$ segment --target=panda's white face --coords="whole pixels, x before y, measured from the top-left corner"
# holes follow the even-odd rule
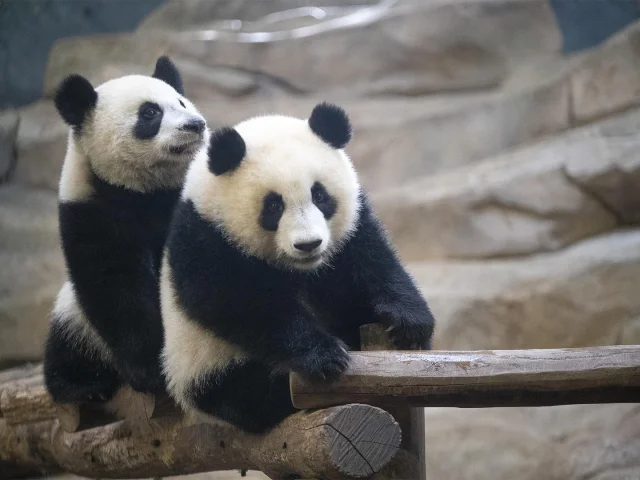
[[[207,153],[200,154],[189,170],[183,195],[192,200],[201,215],[220,226],[232,241],[248,254],[264,259],[280,267],[308,270],[325,264],[349,236],[356,224],[359,207],[359,185],[356,173],[350,160],[343,150],[332,148],[314,133],[306,120],[280,116],[261,116],[236,125],[235,130],[243,139],[247,151],[236,169],[216,176],[209,170]]]
[[[143,192],[163,187],[179,187],[189,162],[208,139],[208,132],[205,121],[191,102],[166,83],[158,79],[140,75],[131,75],[109,81],[96,88],[97,103],[75,136],[76,148],[87,157],[95,173],[107,182]]]

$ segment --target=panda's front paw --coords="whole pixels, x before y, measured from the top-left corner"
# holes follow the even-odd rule
[[[434,318],[427,306],[410,306],[399,303],[390,303],[379,306],[376,310],[376,316],[379,322],[386,326],[388,334],[396,347],[401,350],[427,350],[431,348],[431,342],[434,325]]]
[[[336,381],[349,366],[350,357],[345,344],[339,340],[332,337],[317,345],[304,355],[295,360],[290,368],[312,382],[331,382]]]

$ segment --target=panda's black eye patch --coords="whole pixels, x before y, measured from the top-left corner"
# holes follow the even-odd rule
[[[264,197],[263,206],[260,218],[260,223],[263,228],[268,231],[276,231],[278,228],[279,221],[284,211],[285,207],[282,196],[274,192],[270,192]]]
[[[179,101],[180,105],[184,108],[186,108],[186,107],[182,100],[180,98]]]
[[[142,140],[145,139],[150,139],[154,137],[158,134],[162,122],[163,112],[158,104],[151,102],[145,102],[138,108],[138,119],[134,128],[134,133],[135,137]]]
[[[328,221],[335,213],[337,208],[337,202],[328,192],[322,183],[318,182],[315,182],[311,189],[312,201]]]

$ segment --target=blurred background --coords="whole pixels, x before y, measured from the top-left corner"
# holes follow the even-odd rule
[[[342,104],[352,118],[356,135],[348,150],[399,250],[433,308],[437,321],[435,346],[439,349],[509,349],[571,347],[640,343],[640,0],[171,0],[0,0],[0,369],[40,359],[49,310],[65,274],[57,233],[56,190],[68,134],[50,99],[57,84],[67,73],[82,73],[95,84],[128,73],[151,74],[158,55],[169,54],[183,73],[186,93],[214,127],[263,113],[280,113],[306,117],[320,99]],[[426,409],[427,453],[429,480],[504,479],[638,480],[640,476],[640,404],[473,410]],[[236,472],[192,476],[204,479],[240,478]],[[266,478],[251,471],[249,477]]]

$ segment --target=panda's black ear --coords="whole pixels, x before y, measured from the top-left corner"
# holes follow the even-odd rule
[[[61,82],[56,91],[54,101],[56,107],[63,120],[69,125],[75,128],[80,128],[84,122],[88,113],[96,106],[98,97],[97,93],[89,81],[81,75],[73,74],[68,76]]]
[[[157,60],[152,77],[163,81],[173,87],[180,95],[184,95],[184,90],[181,76],[175,64],[170,60],[168,56],[160,56]]]
[[[325,142],[336,149],[344,148],[350,140],[352,135],[352,128],[348,117],[343,109],[335,105],[325,102],[315,106],[308,121],[311,130]]]
[[[208,162],[210,171],[215,175],[220,175],[233,170],[237,168],[243,159],[246,153],[246,146],[244,140],[234,128],[226,127],[222,127],[212,132],[208,150]]]

